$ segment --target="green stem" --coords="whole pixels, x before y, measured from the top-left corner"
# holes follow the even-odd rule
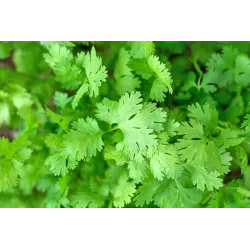
[[[113,206],[113,201],[111,199],[108,206],[108,208],[112,208]]]
[[[210,194],[202,201],[202,205],[205,205],[211,198],[211,194]]]
[[[196,87],[200,93],[201,86],[201,82],[203,75],[203,73],[199,66],[197,62],[197,57],[195,57],[193,61],[192,59],[192,62],[194,66],[194,67],[197,72],[199,76],[196,86]]]
[[[117,127],[119,126],[115,126],[115,127],[110,129],[107,131],[103,132],[103,134],[106,134],[111,132],[119,128]]]
[[[203,75],[203,73],[200,68],[197,62],[197,57],[196,57],[193,62],[195,69],[198,73],[201,78]]]

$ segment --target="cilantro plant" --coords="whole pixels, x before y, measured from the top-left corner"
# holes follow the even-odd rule
[[[250,207],[250,169],[249,165],[250,141],[250,42],[244,42],[85,42],[44,42],[0,42],[0,207],[50,207],[54,208],[67,207],[96,208],[109,207],[172,207],[176,208],[195,207]]]

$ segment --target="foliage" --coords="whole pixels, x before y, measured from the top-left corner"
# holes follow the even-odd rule
[[[248,55],[250,51],[250,42],[234,42],[82,42],[42,41],[44,42],[0,42],[0,207],[89,207],[162,207],[250,207],[250,169],[249,164],[250,144],[250,59]]]

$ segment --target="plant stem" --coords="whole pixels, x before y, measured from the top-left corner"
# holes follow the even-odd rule
[[[111,199],[108,206],[108,208],[112,208],[113,206],[112,205],[113,201]]]

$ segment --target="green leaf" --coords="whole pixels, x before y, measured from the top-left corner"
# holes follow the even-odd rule
[[[144,79],[146,80],[150,79],[151,76],[152,78],[153,73],[146,59],[133,59],[135,58],[131,59],[128,65],[132,68],[135,73],[140,76]]]
[[[8,140],[4,138],[0,138],[0,192],[4,192],[8,190],[9,188],[14,187],[18,184],[19,178],[21,174],[21,170],[23,167],[24,162],[30,157],[31,152],[32,151],[26,147],[30,144],[30,143],[24,135],[20,135],[20,136],[16,138],[13,142],[9,142]]]
[[[246,152],[241,146],[237,146],[236,148],[235,146],[236,152],[236,156],[237,158],[240,162],[241,171],[243,174],[246,170],[248,166],[248,156]]]
[[[87,159],[95,156],[97,152],[102,150],[104,145],[102,139],[103,131],[99,127],[97,122],[93,118],[87,117],[85,121],[83,118],[78,119],[78,121],[73,123],[73,127],[64,137],[65,141],[64,143],[66,148],[65,149],[67,155],[71,158],[78,160]]]
[[[238,55],[236,59],[235,72],[235,79],[236,83],[247,87],[248,83],[249,83],[250,71],[250,61],[248,57],[249,56],[243,55]]]
[[[95,96],[95,97],[99,95],[99,87],[101,86],[102,82],[105,82],[107,77],[107,73],[106,68],[105,66],[102,66],[102,59],[99,57],[97,57],[95,47],[94,49],[94,45],[91,50],[91,53],[87,53],[85,57],[84,63],[83,67],[84,66],[88,80],[89,84],[89,96],[91,97]]]
[[[82,97],[88,90],[88,86],[87,84],[83,84],[80,89],[79,89],[74,97],[73,101],[72,102],[72,106],[74,110],[78,105],[79,102]]]
[[[158,133],[162,131],[164,129],[163,125],[166,120],[166,116],[167,116],[166,112],[164,112],[162,108],[157,108],[155,103],[148,103],[144,104],[140,112],[136,115],[138,119],[139,120],[140,120],[142,124],[147,124],[147,127],[154,130],[154,131]]]
[[[59,176],[60,175],[65,176],[68,172],[69,165],[67,163],[67,158],[63,153],[57,152],[59,153],[55,153],[47,158],[45,162],[46,165],[51,167],[50,169],[55,176]]]
[[[224,129],[224,131],[223,129],[217,138],[216,137],[217,144],[221,143],[222,144],[222,148],[226,149],[240,144],[244,141],[244,137],[240,137],[240,134],[241,132],[237,130],[228,129]]]
[[[100,129],[95,119],[88,117],[87,116],[86,120],[82,119],[78,119],[78,121],[73,123],[73,129],[69,130],[63,137],[63,140],[58,138],[58,145],[53,148],[54,153],[49,156],[46,161],[46,165],[50,166],[52,172],[56,175],[65,175],[68,173],[68,169],[75,169],[78,164],[79,160],[88,160],[93,157],[96,156],[97,152],[102,150],[104,143],[103,145],[102,137],[103,133]]]
[[[203,129],[202,124],[196,121],[191,119],[189,122],[183,122],[181,126],[179,128],[179,135],[184,135],[184,138],[187,139],[198,139],[196,138],[203,139],[204,137],[204,133]]]
[[[67,104],[70,103],[72,98],[67,96],[69,95],[66,93],[61,93],[63,92],[56,91],[54,98],[55,104],[56,106],[62,108],[60,109],[64,109]]]
[[[138,188],[135,198],[135,203],[137,207],[143,207],[145,203],[146,204],[148,205],[149,203],[153,201],[155,193],[156,193],[160,186],[160,182],[153,178],[147,178],[143,183],[143,185]]]
[[[208,172],[204,167],[198,166],[189,166],[187,167],[191,174],[192,181],[194,185],[197,185],[197,188],[204,192],[205,188],[206,187],[208,191],[213,191],[213,189],[218,189],[222,187],[223,186],[221,177],[220,179],[219,176],[220,175],[216,172]]]
[[[179,156],[177,151],[175,147],[171,145],[167,146],[165,151],[162,152],[160,151],[154,154],[153,155],[150,160],[150,167],[154,177],[159,180],[162,181],[165,176],[168,178],[177,179],[181,176],[183,168],[179,159]]]
[[[73,42],[65,41],[40,41],[40,44],[46,48],[47,49],[49,49],[50,46],[58,44],[58,45],[65,46],[71,48],[71,47],[75,47],[75,44],[71,43]]]
[[[218,113],[215,108],[211,107],[207,102],[205,105],[201,106],[200,104],[196,103],[196,104],[188,106],[188,115],[189,117],[194,119],[200,123],[204,126],[211,129],[217,126],[218,122]]]
[[[138,183],[144,180],[147,175],[148,163],[147,165],[146,161],[138,162],[134,161],[130,161],[128,165],[129,177],[133,179]]]
[[[224,47],[221,55],[219,54],[213,54],[207,64],[208,72],[211,77],[209,81],[209,79],[206,80],[209,82],[218,84],[218,86],[223,87],[224,87],[230,84],[234,83],[235,77],[234,79],[235,74],[234,70],[235,66],[235,60],[239,53],[237,49],[233,49],[233,48],[229,46],[225,46],[227,47]]]
[[[133,58],[144,58],[149,56],[154,53],[155,49],[154,43],[151,41],[134,41],[130,43],[132,44],[131,45],[130,54]]]
[[[18,85],[11,85],[11,92],[10,97],[12,100],[14,106],[18,109],[20,109],[26,106],[31,106],[33,103],[32,97],[31,96],[25,89]]]
[[[69,116],[65,116],[59,115],[53,112],[47,107],[46,106],[46,111],[48,115],[51,119],[51,120],[59,125],[63,130],[67,131],[68,129],[69,124],[70,122],[70,118]]]
[[[0,43],[0,60],[8,58],[10,55],[10,53],[12,49],[12,42],[2,41]]]
[[[121,77],[129,75],[133,75],[130,68],[129,69],[128,64],[130,60],[130,56],[128,51],[123,48],[121,48],[119,52],[119,55],[115,65],[114,73],[114,77],[117,79]]]
[[[80,208],[88,208],[86,207],[93,208],[98,208],[103,206],[105,201],[100,195],[97,195],[90,192],[84,191],[80,191],[72,195],[70,199],[73,206],[73,207]]]
[[[129,97],[127,93],[121,97],[118,103],[104,99],[102,103],[97,105],[96,115],[99,119],[109,123],[110,125],[117,124],[117,128],[121,130],[123,134],[123,140],[116,145],[117,149],[121,151],[127,151],[132,157],[136,157],[138,162],[142,162],[142,152],[147,150],[157,145],[156,135],[154,134],[154,130],[149,127],[153,127],[158,129],[159,125],[152,124],[150,121],[146,121],[141,115],[140,113],[143,107],[140,103],[142,100],[139,92],[132,92]],[[158,121],[163,121],[164,114],[155,110],[156,113],[151,114],[160,116]],[[144,112],[153,111],[152,106],[148,110],[144,110]]]
[[[241,126],[241,128],[248,128],[250,125],[250,114],[247,114],[245,117],[245,119]]]
[[[10,112],[8,103],[2,102],[0,102],[0,127],[3,124],[9,124],[10,120]]]
[[[135,90],[139,88],[141,83],[140,84],[140,80],[132,75],[126,75],[122,77],[121,77],[116,80],[116,87],[117,93],[121,96],[126,93],[130,93]]]
[[[153,100],[160,101],[158,102],[163,102],[167,92],[171,94],[173,93],[172,85],[172,81],[171,74],[163,63],[160,63],[159,58],[153,55],[151,55],[148,59],[147,61],[149,66],[152,71],[156,76],[156,77],[153,83],[150,93],[150,98]]]
[[[122,172],[120,176],[119,177],[117,185],[113,186],[111,189],[111,193],[113,197],[113,203],[115,207],[124,207],[125,204],[129,204],[131,202],[131,198],[135,192],[136,191],[134,182],[128,182],[128,176],[126,172]]]
[[[157,194],[155,197],[155,204],[160,207],[163,208],[186,208],[193,207],[197,203],[196,194],[197,190],[183,188],[182,186],[178,185],[178,186],[173,182],[169,182],[165,187],[164,189],[164,185],[159,192]]]
[[[45,61],[52,68],[56,75],[56,79],[60,82],[64,88],[71,89],[75,89],[79,87],[82,83],[84,81],[80,77],[81,72],[80,68],[75,65],[74,62],[74,58],[72,53],[69,49],[64,46],[62,46],[57,43],[53,44],[49,47],[49,53],[48,53],[44,55]]]

